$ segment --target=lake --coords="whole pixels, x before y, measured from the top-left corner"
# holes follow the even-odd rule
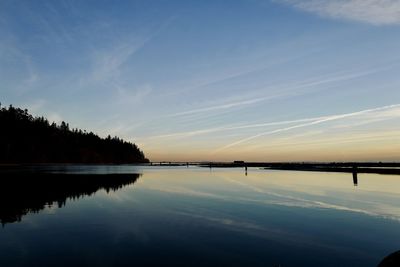
[[[159,167],[131,166],[49,166],[10,168],[1,172],[0,220],[3,226],[0,230],[0,266],[177,266],[308,266],[352,266],[375,267],[386,256],[400,249],[400,176],[369,174],[360,174],[356,177],[346,173],[276,171],[249,168],[247,175],[242,168]]]

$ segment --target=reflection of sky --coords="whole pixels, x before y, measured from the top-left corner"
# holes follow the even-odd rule
[[[367,257],[364,251],[358,251],[352,247],[354,239],[368,241],[372,249],[375,239],[386,240],[393,250],[397,249],[395,238],[399,233],[396,229],[400,220],[400,210],[398,206],[400,191],[398,176],[363,174],[358,175],[358,187],[353,186],[352,174],[336,173],[269,171],[250,169],[247,177],[242,169],[213,169],[210,173],[208,169],[190,171],[182,170],[148,170],[138,183],[135,190],[143,190],[162,203],[156,205],[161,213],[171,213],[167,216],[177,217],[176,221],[183,220],[196,221],[197,224],[204,224],[222,228],[252,236],[262,237],[267,239],[295,245],[331,250],[338,250],[348,254],[351,250],[354,256]],[[351,239],[351,245],[347,244],[338,245],[335,238]],[[368,236],[366,231],[375,231],[375,235]]]
[[[0,264],[3,256],[1,250],[10,252],[10,246],[18,249],[20,258],[32,259],[33,255],[44,255],[36,246],[39,239],[42,248],[48,249],[54,256],[70,251],[74,245],[90,259],[94,258],[105,264],[116,260],[110,255],[121,255],[120,260],[131,257],[140,262],[158,258],[192,263],[193,266],[205,266],[200,259],[220,259],[226,265],[231,260],[241,266],[263,266],[267,263],[292,266],[375,266],[384,256],[398,249],[400,212],[397,206],[400,196],[400,182],[397,176],[362,174],[358,175],[358,186],[354,188],[351,174],[278,171],[264,171],[250,168],[246,177],[243,169],[214,169],[189,167],[165,168],[132,167],[124,166],[123,171],[143,172],[142,176],[133,184],[114,192],[99,191],[93,196],[67,202],[66,207],[24,216],[21,223],[10,224],[0,231]],[[58,240],[60,249],[47,247]],[[173,258],[168,258],[164,253],[168,254]],[[6,245],[2,240],[8,240]]]
[[[400,220],[400,209],[397,204],[400,193],[400,181],[397,176],[366,174],[358,174],[359,185],[354,188],[351,174],[335,173],[301,172],[250,170],[248,177],[239,171],[213,169],[205,178],[203,173],[185,173],[184,171],[170,172],[168,179],[157,179],[166,174],[154,172],[147,176],[142,185],[145,188],[167,193],[218,199],[228,201],[249,202],[300,207],[307,207],[331,209],[354,212]],[[189,182],[186,176],[190,177]]]

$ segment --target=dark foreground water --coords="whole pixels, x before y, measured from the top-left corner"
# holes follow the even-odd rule
[[[361,174],[355,179],[351,174],[280,171],[249,169],[247,177],[242,169],[218,169],[175,167],[158,168],[126,166],[71,166],[67,167],[41,167],[3,171],[0,180],[0,219],[3,226],[0,230],[0,266],[8,267],[19,266],[278,266],[286,267],[293,266],[351,266],[376,267],[385,256],[400,249],[400,176]]]

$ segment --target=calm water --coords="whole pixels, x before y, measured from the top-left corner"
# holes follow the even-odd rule
[[[217,169],[176,167],[92,166],[65,167],[43,167],[2,173],[0,181],[2,194],[0,216],[3,226],[0,230],[0,266],[233,266],[364,266],[376,266],[387,255],[400,249],[400,176],[358,174],[358,185],[354,186],[352,174],[279,171],[249,169],[247,177],[242,169]],[[32,183],[32,179],[40,180],[40,187]]]

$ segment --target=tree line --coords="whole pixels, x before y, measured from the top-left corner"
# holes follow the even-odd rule
[[[30,114],[27,109],[16,108],[11,105],[7,108],[0,105],[0,163],[114,163],[118,164],[129,163],[144,163],[148,161],[143,152],[138,148],[136,144],[125,141],[117,137],[112,137],[102,138],[92,132],[87,132],[80,129],[70,129],[69,124],[63,121],[59,124],[51,123],[44,117],[35,117]]]

